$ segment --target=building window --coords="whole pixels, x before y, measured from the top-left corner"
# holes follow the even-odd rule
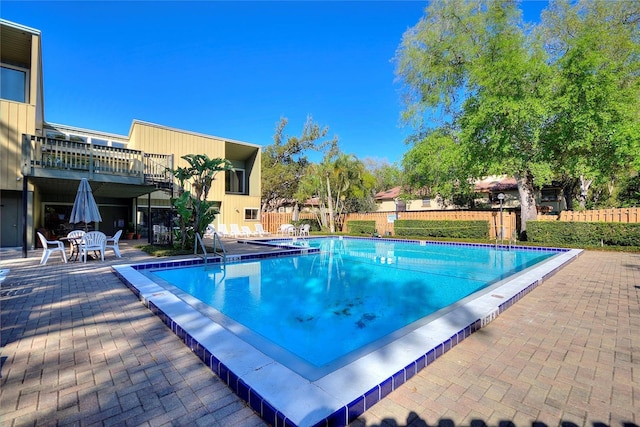
[[[4,64],[1,66],[0,85],[0,94],[1,98],[22,103],[26,103],[28,98],[28,71],[17,67],[11,67]]]
[[[245,208],[244,211],[244,219],[247,220],[258,220],[259,218],[258,213],[259,215],[259,209],[253,208]]]
[[[46,137],[49,138],[61,140],[66,140],[67,138],[67,136],[65,134],[58,132],[47,131],[46,133]]]
[[[69,140],[75,142],[87,143],[87,137],[78,135],[70,134],[69,135]]]
[[[109,146],[109,142],[106,140],[99,139],[95,138],[91,138],[91,143],[94,145],[105,146]]]
[[[427,199],[422,199],[422,206],[425,207],[429,207],[431,206],[431,202],[430,198],[425,198]]]
[[[500,202],[499,198],[499,194],[504,194],[503,204],[504,203],[506,203],[508,199],[512,199],[505,193],[501,192],[491,192],[489,196],[489,201],[492,203],[499,204]]]
[[[550,201],[557,201],[558,199],[558,191],[555,189],[542,189],[541,194],[541,201],[545,202]]]
[[[236,169],[232,171],[226,171],[225,176],[225,191],[228,193],[245,194],[245,171],[242,169]]]

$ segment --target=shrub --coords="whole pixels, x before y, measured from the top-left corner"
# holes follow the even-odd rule
[[[413,237],[461,238],[476,239],[489,239],[489,222],[481,220],[466,221],[462,220],[396,220],[394,226],[396,236]]]
[[[640,224],[593,222],[538,221],[528,221],[527,226],[527,235],[530,242],[552,246],[640,246]]]
[[[353,220],[351,221],[347,221],[347,228],[350,234],[362,234],[373,235],[376,231],[376,222],[373,220]]]

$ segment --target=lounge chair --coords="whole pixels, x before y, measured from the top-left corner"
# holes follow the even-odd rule
[[[106,246],[106,241],[107,239],[105,234],[99,231],[91,231],[84,235],[80,245],[80,253],[82,257],[84,262],[86,263],[89,251],[100,252],[101,260],[104,261],[104,254]]]
[[[63,259],[64,263],[67,263],[66,252],[63,242],[59,241],[48,241],[44,235],[39,232],[36,232],[39,238],[43,247],[43,252],[41,260],[39,265],[44,265],[47,263],[48,259],[51,254],[56,252],[60,252]]]
[[[216,233],[216,230],[213,224],[209,224],[206,228],[204,233],[202,237],[205,238],[213,238]]]
[[[230,235],[225,224],[218,224],[218,227],[216,231],[217,234],[222,237],[227,237]]]
[[[256,235],[261,237],[270,235],[271,233],[265,230],[264,229],[262,224],[261,223],[257,223],[256,225],[255,223],[255,233]]]
[[[121,258],[121,254],[119,248],[119,240],[122,234],[122,230],[118,230],[114,236],[106,239],[105,250],[108,249],[113,249],[115,254],[118,258]]]
[[[241,237],[245,236],[246,237],[244,232],[242,232],[237,224],[230,224],[230,235],[235,238]]]
[[[249,237],[256,235],[258,235],[252,231],[251,230],[248,226],[240,226],[241,232],[244,236]]]

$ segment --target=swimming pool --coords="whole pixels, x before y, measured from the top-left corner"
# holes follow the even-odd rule
[[[319,253],[266,259],[224,266],[193,266],[188,268],[151,270],[147,272],[154,281],[179,289],[181,298],[193,297],[214,309],[211,313],[217,322],[231,328],[252,344],[308,379],[314,380],[360,356],[419,325],[420,320],[502,279],[555,255],[554,251],[505,250],[474,246],[424,245],[385,240],[375,241],[355,239],[319,238],[307,240],[308,247],[319,248]],[[267,339],[270,345],[263,345],[262,339]]]
[[[195,259],[178,262],[192,264],[180,270],[180,280],[170,283],[172,273],[155,271],[161,278],[141,274],[167,265],[126,266],[115,271],[213,370],[270,423],[287,420],[294,425],[312,425],[324,421],[344,425],[467,336],[494,318],[500,312],[536,286],[548,275],[577,255],[577,251],[517,248],[497,250],[489,246],[416,242],[391,242],[387,239],[311,239],[293,256],[273,259],[273,254],[256,255],[248,262],[203,270]],[[184,278],[202,270],[211,282],[204,286],[213,291],[208,296],[197,291],[206,280],[195,279],[185,286]],[[325,350],[327,340],[349,344],[337,353]],[[275,314],[276,322],[253,311],[259,306]],[[455,296],[449,292],[436,296],[442,289],[462,291]],[[319,331],[336,330],[318,340]],[[308,293],[291,292],[304,287]],[[319,254],[301,255],[319,249]]]

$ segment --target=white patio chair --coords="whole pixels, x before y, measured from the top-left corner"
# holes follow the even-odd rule
[[[105,250],[108,249],[113,249],[114,253],[115,253],[116,257],[121,258],[121,254],[119,248],[119,240],[122,234],[123,230],[118,230],[114,236],[106,239]]]
[[[287,224],[282,224],[279,229],[279,234],[281,234],[284,236],[290,236],[295,235],[295,228],[292,224],[286,223]]]
[[[310,225],[308,224],[304,224],[300,227],[299,232],[299,236],[310,236]]]
[[[262,224],[261,223],[257,223],[256,225],[255,223],[255,234],[259,236],[267,236],[271,234],[271,233],[265,230],[264,229]]]
[[[51,254],[56,252],[60,252],[63,259],[64,263],[67,263],[66,252],[63,242],[59,241],[48,241],[44,235],[39,232],[36,232],[39,238],[43,247],[43,253],[41,258],[40,265],[45,265],[47,262]]]
[[[84,235],[80,245],[80,253],[83,258],[83,262],[86,263],[89,251],[100,252],[101,256],[101,260],[104,261],[104,254],[106,246],[106,235],[99,231],[92,231],[88,232]]]
[[[78,245],[82,237],[84,236],[85,232],[84,230],[74,230],[69,232],[66,237],[69,242],[69,246],[70,254],[69,253],[70,260],[73,256],[78,254]]]
[[[153,237],[154,243],[161,244],[165,244],[169,242],[169,232],[168,227],[167,227],[163,225],[153,225],[152,230],[153,228]]]
[[[10,269],[0,269],[0,283],[1,283],[5,280],[8,275],[10,271]]]

